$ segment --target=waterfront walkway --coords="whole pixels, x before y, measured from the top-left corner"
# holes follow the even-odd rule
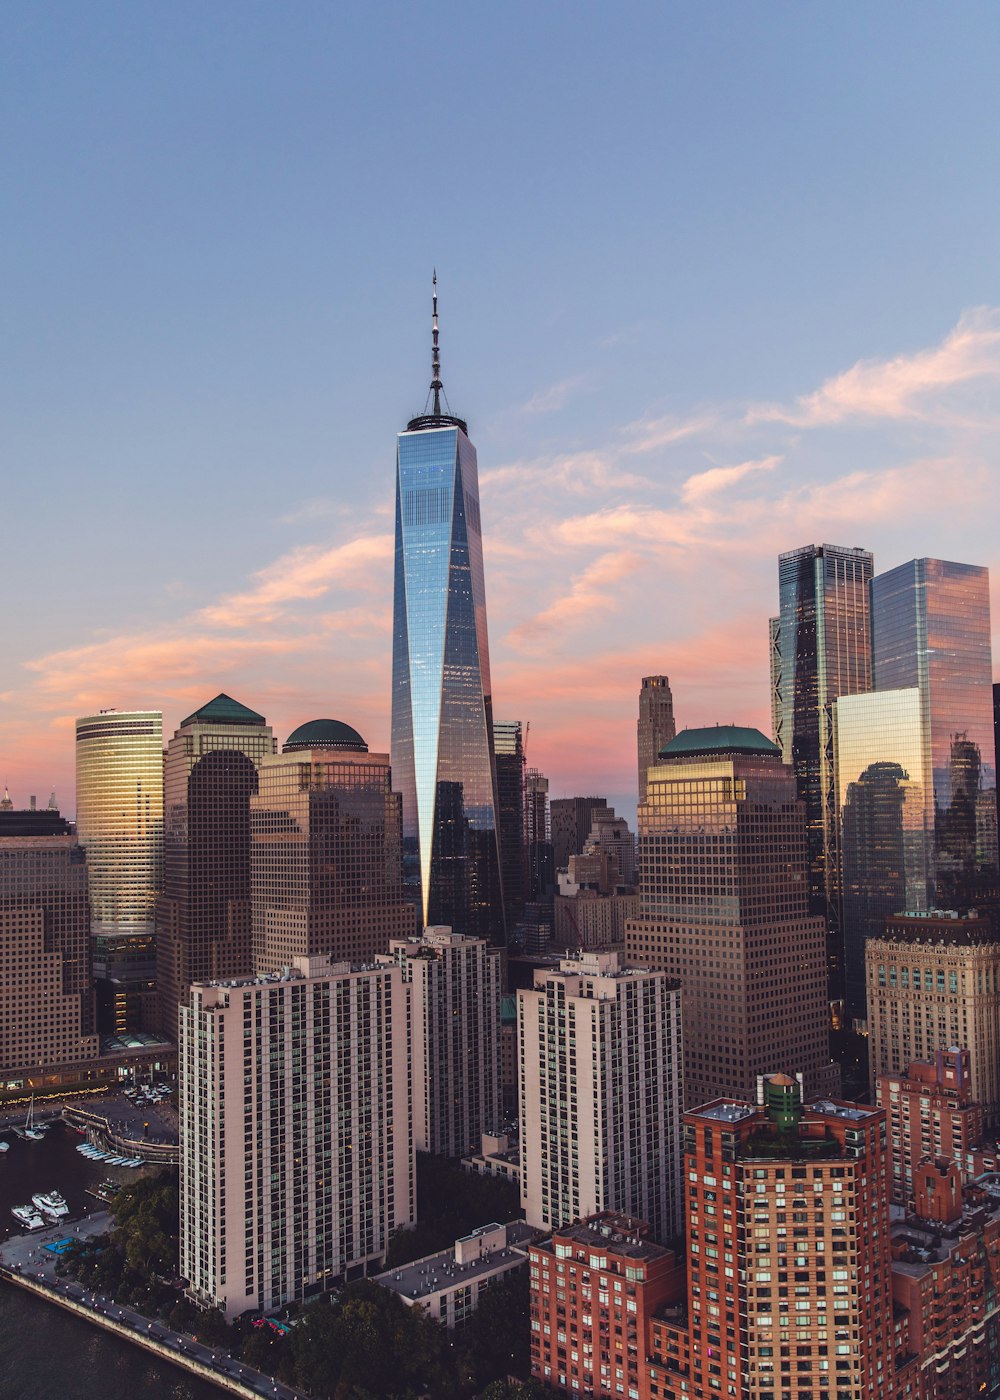
[[[84,1238],[106,1233],[112,1224],[110,1214],[100,1211],[80,1221],[55,1225],[29,1235],[17,1235],[0,1244],[0,1278],[11,1285],[24,1287],[85,1319],[119,1335],[231,1393],[248,1397],[269,1397],[273,1400],[309,1400],[304,1394],[199,1341],[191,1335],[177,1331],[99,1293],[93,1293],[74,1280],[58,1277],[54,1269],[59,1256],[43,1246],[67,1238]]]

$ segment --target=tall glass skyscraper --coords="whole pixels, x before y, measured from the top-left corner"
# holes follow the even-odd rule
[[[811,913],[825,916],[829,933],[828,955],[831,995],[842,994],[842,948],[839,925],[839,830],[834,769],[833,706],[839,696],[870,691],[869,586],[873,571],[873,555],[864,549],[822,545],[807,546],[779,556],[780,617],[770,622],[772,724],[785,761],[794,767],[799,793],[806,806]]]
[[[407,880],[417,897],[423,923],[450,925],[458,932],[506,942],[498,836],[498,813],[477,462],[465,421],[442,410],[435,279],[433,334],[433,375],[427,412],[412,419],[397,442],[392,722],[391,756],[394,779],[403,797],[404,852]]]
[[[996,787],[992,700],[990,608],[988,568],[933,559],[915,559],[874,579],[872,586],[873,673],[876,690],[916,686],[920,694],[921,735],[924,769],[932,778],[932,803],[927,817],[933,834],[932,875],[934,898],[939,908],[971,908],[996,878],[995,839],[986,818],[992,804],[981,799]]]

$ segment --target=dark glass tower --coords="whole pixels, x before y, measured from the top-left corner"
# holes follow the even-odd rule
[[[506,942],[497,823],[498,813],[477,462],[465,421],[442,410],[435,277],[433,333],[433,375],[427,412],[411,420],[397,442],[392,718],[391,760],[394,779],[403,796],[404,854],[407,881],[415,895],[423,923],[451,925],[457,932],[488,938],[494,945]]]
[[[842,996],[842,952],[839,911],[839,828],[834,766],[833,706],[838,697],[870,691],[869,586],[873,571],[873,555],[866,550],[825,545],[809,545],[779,556],[780,617],[770,623],[772,722],[785,761],[794,767],[799,794],[805,803],[809,861],[810,911],[826,918],[829,937],[828,952],[831,997]]]

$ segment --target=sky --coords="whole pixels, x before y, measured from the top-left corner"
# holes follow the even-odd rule
[[[378,752],[388,749],[395,434],[424,406],[430,374],[429,277],[438,268],[444,388],[478,447],[495,716],[530,721],[528,761],[550,776],[552,796],[597,792],[634,815],[636,702],[642,674],[668,673],[680,725],[736,721],[769,729],[767,619],[776,606],[778,552],[819,541],[872,548],[877,572],[923,554],[988,565],[999,580],[1000,314],[1000,11],[994,3],[615,3],[260,3],[49,0],[0,12],[0,202],[0,521],[0,783],[73,811],[73,718],[100,708],[162,708],[166,732],[220,690],[266,714],[280,740],[302,721],[325,715],[352,723]]]

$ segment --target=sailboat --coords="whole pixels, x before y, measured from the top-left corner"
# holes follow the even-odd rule
[[[24,1129],[23,1130],[23,1136],[28,1139],[36,1141],[42,1141],[45,1133],[33,1125],[33,1113],[34,1095],[32,1094],[30,1099],[28,1112]]]

